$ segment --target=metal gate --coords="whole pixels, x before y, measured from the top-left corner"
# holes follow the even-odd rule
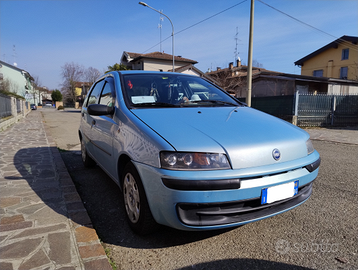
[[[296,95],[295,115],[297,116],[297,125],[302,127],[313,126],[347,126],[358,125],[358,95],[346,95],[342,96],[336,95],[310,95],[306,94],[304,95]]]

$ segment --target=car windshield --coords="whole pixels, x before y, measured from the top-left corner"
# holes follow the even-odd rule
[[[242,104],[228,94],[209,82],[199,77],[189,76],[174,74],[164,74],[129,74],[123,75],[124,88],[123,88],[127,103],[129,107],[142,108],[154,107],[158,108],[169,107],[188,107],[219,106],[242,106]]]

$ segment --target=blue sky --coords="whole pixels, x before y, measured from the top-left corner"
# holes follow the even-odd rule
[[[102,74],[108,66],[120,61],[123,51],[142,53],[148,53],[160,50],[160,31],[158,27],[160,14],[148,8],[141,6],[134,0],[0,0],[0,59],[11,64],[15,61],[19,67],[28,71],[33,77],[38,76],[42,85],[52,89],[60,89],[61,79],[61,67],[68,62],[73,62],[84,66],[97,68]],[[300,67],[294,66],[294,62],[321,47],[344,35],[358,36],[358,0],[264,0],[255,2],[253,59],[262,64],[264,68],[275,71],[300,74]],[[235,47],[243,63],[247,65],[249,30],[250,0],[228,0],[224,1],[210,0],[144,0],[147,4],[169,16],[174,25],[175,37],[175,55],[199,61],[195,66],[204,72],[209,69],[224,68],[231,62],[235,61]],[[162,50],[171,55],[171,25],[165,17],[162,26]],[[305,23],[301,23],[269,7],[265,3]],[[183,30],[227,9],[228,10],[184,31]],[[238,29],[237,46],[235,38]]]

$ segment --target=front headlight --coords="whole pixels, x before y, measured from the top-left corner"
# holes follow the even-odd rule
[[[161,167],[165,169],[176,170],[211,170],[226,169],[230,169],[230,165],[227,158],[225,154],[205,153],[180,152],[179,152],[161,152],[160,155]]]
[[[314,148],[312,143],[310,139],[309,138],[306,142],[307,151],[308,155],[314,152]]]

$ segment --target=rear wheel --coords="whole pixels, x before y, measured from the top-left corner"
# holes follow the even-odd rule
[[[85,143],[83,139],[81,141],[81,153],[82,159],[84,166],[90,168],[90,167],[94,167],[96,164],[96,162],[89,156],[87,152]]]
[[[140,177],[134,165],[130,161],[125,167],[122,180],[122,190],[124,205],[126,213],[126,218],[131,229],[136,233],[141,235],[145,235],[153,232],[157,229],[158,225],[155,221],[151,213],[144,190]]]

